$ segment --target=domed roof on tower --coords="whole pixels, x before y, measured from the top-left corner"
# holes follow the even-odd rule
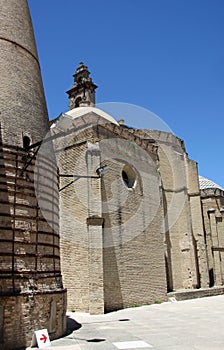
[[[95,106],[95,90],[98,86],[93,83],[91,76],[90,78],[90,73],[87,66],[85,66],[83,62],[80,62],[73,76],[74,78],[74,84],[71,89],[70,88],[67,92],[69,96],[69,108],[70,110],[77,107]]]

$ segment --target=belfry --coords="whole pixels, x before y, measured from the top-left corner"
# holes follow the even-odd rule
[[[69,108],[70,110],[77,107],[91,106],[95,106],[95,89],[98,87],[92,82],[92,78],[89,77],[90,73],[88,70],[87,66],[84,65],[83,62],[80,62],[79,66],[78,66],[74,75],[73,74],[74,80],[74,84],[72,88],[67,91],[67,93],[69,96]]]

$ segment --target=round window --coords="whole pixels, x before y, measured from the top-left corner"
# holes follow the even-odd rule
[[[125,185],[129,188],[133,188],[135,184],[136,180],[136,173],[132,167],[128,165],[125,165],[122,171],[122,178]]]

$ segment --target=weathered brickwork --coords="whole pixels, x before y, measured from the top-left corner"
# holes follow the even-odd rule
[[[92,105],[91,97],[87,93],[90,89],[83,79],[83,86],[76,78],[77,73],[82,79],[89,75],[87,67],[82,62],[77,69],[73,88],[68,91],[71,110],[57,119],[52,129],[53,134],[60,134],[62,129],[66,132],[55,141],[61,181],[60,209],[61,227],[62,267],[65,285],[68,289],[69,308],[92,313],[100,313],[134,305],[139,305],[163,300],[167,291],[204,289],[213,284],[218,285],[223,284],[222,248],[223,227],[221,203],[218,207],[219,212],[214,215],[217,209],[211,211],[209,218],[202,215],[201,200],[198,177],[197,163],[188,157],[183,141],[171,133],[154,130],[134,129],[118,123],[110,116],[102,114],[100,110],[91,108],[78,109],[75,107]]]
[[[65,284],[68,289],[68,308],[93,313],[100,313],[134,305],[140,305],[164,300],[167,291],[183,290],[208,287],[211,282],[210,270],[215,268],[211,244],[204,234],[204,225],[201,207],[201,194],[199,188],[197,163],[188,158],[183,141],[169,133],[151,130],[137,130],[113,123],[105,123],[92,112],[81,115],[71,123],[69,133],[55,141],[58,157],[58,163],[62,177],[60,186],[62,190],[60,197],[62,268]],[[222,284],[221,267],[216,267],[217,274],[216,285]],[[109,168],[97,179],[96,171],[99,166]],[[217,229],[223,237],[223,227],[219,217]],[[53,133],[59,133],[61,128],[53,127]],[[64,175],[69,173],[74,179],[70,185],[71,178]],[[94,118],[97,125],[93,128]],[[208,249],[210,243],[210,259]],[[209,225],[205,221],[205,228]],[[62,125],[67,125],[65,120]]]
[[[60,265],[59,232],[59,209],[58,176],[57,167],[52,156],[52,148],[49,142],[45,151],[36,156],[38,149],[30,146],[44,138],[49,129],[49,123],[40,70],[28,5],[26,0],[0,0],[0,74],[1,78],[0,109],[0,349],[9,350],[29,346],[34,331],[43,328],[47,328],[52,339],[60,336],[65,333],[66,292],[63,288]]]
[[[202,210],[201,201],[201,195],[199,187],[198,178],[198,171],[196,162],[188,159],[187,164],[187,174],[188,190],[188,194],[190,205],[190,213],[192,226],[193,240],[195,251],[196,263],[197,283],[197,287],[204,288],[209,287],[209,279],[208,262],[206,245],[206,241],[204,231],[204,227]]]
[[[166,256],[167,277],[168,283],[168,290],[189,289],[203,287],[207,287],[209,283],[208,269],[208,265],[206,253],[206,248],[202,218],[200,194],[198,179],[197,164],[188,158],[183,141],[169,133],[151,130],[134,130],[132,131],[145,138],[147,135],[157,141],[158,145],[159,164],[162,184],[165,215]]]
[[[49,129],[48,122],[48,117],[39,65],[27,1],[23,0],[18,1],[16,0],[0,0],[0,20],[1,24],[0,29],[0,67],[1,85],[0,104],[1,108],[0,125],[3,130],[2,136],[5,143],[19,146],[23,146],[23,136],[27,136],[31,138],[32,143],[39,141],[45,136]]]
[[[3,321],[0,325],[0,349],[5,350],[12,350],[30,346],[34,330],[47,328],[51,339],[54,339],[61,336],[65,333],[66,325],[66,319],[65,315],[66,305],[66,291],[58,293],[54,291],[44,293],[27,293],[11,296],[1,295],[0,317]]]
[[[60,185],[61,190],[60,199],[62,272],[64,285],[68,290],[68,309],[86,311],[94,314],[126,307],[166,300],[166,282],[164,256],[164,237],[161,226],[163,214],[162,201],[162,190],[159,190],[160,182],[158,174],[156,144],[143,143],[140,138],[114,125],[108,124],[103,126],[91,127],[64,137],[55,141],[61,178]],[[134,158],[136,162],[136,183],[134,188],[127,188],[122,177],[122,170],[128,163],[133,164]],[[96,175],[96,168],[107,165],[108,169],[100,178]],[[62,176],[66,174],[74,175],[74,182],[70,185],[72,178]],[[144,147],[139,148],[136,141]]]
[[[224,191],[218,188],[209,188],[201,190],[202,206],[203,217],[208,258],[208,262],[210,282],[210,286],[219,286],[224,284]]]
[[[38,203],[35,191],[34,180],[35,158],[31,160],[32,155],[17,147],[4,145],[0,150],[0,201],[1,205],[0,220],[0,270],[1,274],[0,281],[0,308],[3,320],[1,332],[5,335],[0,340],[1,349],[12,349],[29,345],[33,332],[40,328],[49,328],[50,322],[59,325],[50,331],[52,339],[61,335],[65,332],[66,293],[63,288],[60,265],[58,206],[58,177],[56,165],[46,158],[38,161],[39,167],[35,169],[41,191]],[[48,223],[39,205],[44,202],[51,198],[51,204],[46,206]],[[56,314],[53,319],[50,312],[51,301],[56,303]],[[42,178],[44,169],[45,179]],[[51,180],[45,183],[46,178]],[[18,318],[13,316],[18,314]]]
[[[214,286],[220,293],[224,280],[224,192],[219,188],[199,190],[197,164],[188,158],[183,141],[169,133],[153,130],[137,130],[118,123],[110,116],[94,107],[96,86],[90,78],[88,68],[81,62],[74,75],[74,85],[68,92],[70,109],[83,106],[82,113],[71,112],[69,116],[64,114],[55,120],[51,130],[55,137],[54,144],[59,171],[57,167],[51,142],[43,143],[39,151],[37,147],[49,131],[49,122],[32,25],[26,0],[0,0],[0,75],[3,88],[0,94],[0,261],[0,349],[11,350],[29,345],[34,331],[46,327],[52,339],[62,336],[66,329],[66,291],[62,284],[61,265],[64,285],[68,290],[68,309],[97,314],[122,308],[167,300],[167,291],[189,290],[188,295],[197,287],[209,294],[206,288]],[[91,106],[91,111],[86,112],[86,106]]]

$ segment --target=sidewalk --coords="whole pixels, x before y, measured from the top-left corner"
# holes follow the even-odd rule
[[[168,302],[157,305],[146,306],[122,310],[98,316],[81,313],[69,313],[68,325],[70,330],[70,334],[63,338],[53,341],[48,349],[55,350],[115,350],[119,349],[154,350],[224,350],[224,295],[176,302]]]

